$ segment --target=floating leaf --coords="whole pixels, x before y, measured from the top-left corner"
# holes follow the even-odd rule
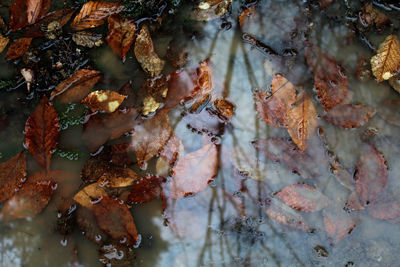
[[[392,23],[391,22],[388,16],[387,16],[382,12],[375,8],[372,3],[369,3],[364,6],[359,14],[359,20],[361,25],[366,28],[370,27],[374,24],[380,34],[383,31],[384,27],[389,25]]]
[[[389,79],[395,75],[400,69],[400,42],[398,39],[396,34],[390,34],[380,46],[378,50],[376,55],[371,58],[371,63],[372,71],[377,80],[378,83]]]
[[[181,140],[174,134],[172,134],[172,135],[165,146],[164,147],[160,154],[160,155],[167,163],[171,165],[175,164],[176,160],[177,160],[182,146],[183,146]]]
[[[93,213],[92,209],[90,209],[83,207],[78,207],[77,210],[76,215],[77,219],[76,219],[78,227],[82,232],[85,237],[94,242],[98,244],[103,244],[106,240],[107,242],[107,234],[102,231],[98,226],[94,216]]]
[[[10,21],[9,28],[13,31],[20,29],[30,24],[33,24],[36,20],[40,18],[46,14],[50,8],[51,0],[15,0],[10,7]]]
[[[152,77],[160,75],[165,63],[165,61],[159,58],[155,50],[150,34],[148,27],[145,25],[143,25],[138,36],[137,37],[135,42],[134,51],[136,58],[145,72],[146,72]]]
[[[380,103],[377,109],[378,115],[381,117],[386,121],[394,125],[399,126],[400,126],[400,100],[397,100],[392,99],[388,100],[385,100]]]
[[[356,190],[362,206],[365,206],[374,203],[387,184],[388,176],[388,168],[384,157],[374,146],[369,144],[364,144],[361,149],[361,155],[358,161],[354,178],[356,182]]]
[[[82,100],[82,103],[86,105],[93,111],[105,111],[103,112],[111,113],[115,111],[120,105],[124,100],[126,97],[114,91],[104,90],[98,90],[100,91],[95,91],[90,93],[86,98]]]
[[[232,0],[204,0],[200,2],[199,2],[196,8],[194,9],[192,13],[192,17],[194,20],[201,21],[208,21],[213,20],[218,18],[227,12],[231,8],[231,4]]]
[[[8,37],[4,37],[1,33],[0,36],[0,52],[1,54],[7,45],[9,41],[9,38]]]
[[[19,191],[12,197],[4,203],[4,205],[0,213],[3,221],[7,221],[32,217],[36,215],[42,211],[48,204],[53,194],[56,187],[56,183],[47,181],[43,181],[41,182],[31,183],[29,182],[25,183]]]
[[[202,191],[207,188],[208,184],[217,174],[218,163],[217,152],[217,147],[213,144],[209,144],[196,151],[190,153],[179,159],[173,169],[173,173],[170,188],[170,197],[177,199]]]
[[[370,215],[378,219],[385,220],[391,223],[399,223],[400,221],[400,202],[397,200],[392,196],[387,196],[387,194],[383,195],[381,195],[381,196],[373,205],[369,206],[367,210]]]
[[[77,31],[95,27],[103,25],[108,16],[121,12],[124,8],[123,3],[113,2],[93,1],[89,1],[83,5],[78,15],[76,16],[71,24],[71,29]]]
[[[183,98],[190,95],[191,91],[195,88],[192,80],[188,73],[185,70],[181,69],[171,73],[168,77],[168,90],[163,109],[162,109],[165,113],[172,109],[180,103]]]
[[[99,178],[98,183],[100,186],[105,187],[113,187],[111,188],[125,187],[133,185],[136,181],[140,179],[140,176],[137,174],[132,170],[128,168],[124,168],[112,166]]]
[[[90,48],[94,47],[98,47],[102,45],[103,41],[102,40],[102,35],[100,34],[90,32],[82,31],[78,31],[80,32],[73,33],[72,36],[72,40],[78,45]]]
[[[235,105],[231,102],[225,99],[216,99],[213,103],[213,105],[217,110],[220,114],[228,119],[231,119],[232,115],[233,117],[234,109]]]
[[[102,175],[108,171],[111,167],[112,166],[109,162],[109,160],[108,153],[101,153],[93,157],[92,157],[88,160],[86,162],[82,169],[81,174],[81,178],[85,183],[89,183],[98,181]]]
[[[312,137],[318,124],[317,120],[317,116],[315,108],[308,95],[304,91],[304,94],[298,94],[298,100],[290,110],[289,109],[286,115],[287,117],[287,124],[288,132],[294,142],[301,150],[305,150],[307,147],[307,140]]]
[[[314,79],[318,97],[325,109],[328,110],[340,103],[346,96],[348,92],[348,80],[344,73],[343,68],[337,64],[335,60],[324,53],[317,46],[310,44],[312,45],[305,48],[305,55],[308,65],[314,73]]]
[[[111,146],[111,162],[116,165],[119,166],[124,167],[133,164],[134,162],[128,154],[134,151],[132,144],[128,143],[121,143],[119,144],[115,144]]]
[[[242,11],[238,19],[239,20],[239,24],[241,28],[242,28],[249,16],[254,16],[255,12],[255,6],[250,6],[250,7]]]
[[[22,186],[26,173],[26,157],[25,153],[21,152],[12,158],[0,164],[0,203],[4,202],[4,201],[9,199],[15,194],[16,190]]]
[[[73,200],[80,204],[82,206],[89,209],[92,209],[94,203],[98,202],[100,200],[107,195],[103,187],[101,187],[98,183],[94,183],[85,187],[77,193],[74,195]]]
[[[161,190],[162,190],[161,185],[167,181],[164,177],[156,176],[147,176],[143,178],[137,181],[137,182],[132,188],[128,197],[128,203],[132,203],[136,204],[141,203],[145,203],[155,199],[160,196]]]
[[[204,133],[210,136],[220,136],[223,132],[223,128],[226,122],[218,117],[218,113],[214,111],[209,108],[205,108],[199,113],[190,113],[184,114],[183,118],[189,128],[199,133]]]
[[[119,15],[113,15],[108,18],[108,27],[109,31],[106,40],[111,48],[112,48],[113,52],[117,55],[124,61],[127,53],[130,49],[135,39],[136,27],[135,23],[134,23],[133,19],[124,18]]]
[[[340,240],[346,237],[351,233],[358,223],[360,221],[356,218],[355,218],[350,214],[344,211],[339,207],[333,207],[330,209],[325,209],[323,212],[324,223],[325,229],[329,238],[331,239],[334,244],[338,243]]]
[[[182,42],[181,40],[176,38],[171,40],[168,46],[167,51],[166,57],[167,57],[170,63],[173,67],[178,68],[182,67],[186,64],[188,56],[188,53],[186,48]]]
[[[29,48],[30,44],[31,44],[32,38],[27,38],[23,37],[16,40],[11,43],[6,54],[6,58],[11,59],[15,59],[20,57],[24,55]]]
[[[343,105],[338,105],[328,111],[326,115],[322,118],[328,122],[342,128],[355,128],[360,127],[369,121],[369,120],[376,112],[374,108],[365,106],[364,104],[354,105],[356,104],[345,104]]]
[[[212,80],[213,76],[212,71],[210,64],[210,60],[207,59],[200,63],[200,67],[197,68],[196,72],[196,76],[195,80],[194,87],[190,95],[187,99],[194,99],[194,103],[193,103],[191,108],[194,112],[205,103],[208,99],[211,92],[213,88]]]
[[[318,211],[328,206],[331,202],[328,197],[327,197],[322,193],[314,187],[304,184],[293,184],[286,187],[277,193],[276,196],[280,198],[285,204],[295,209],[305,212],[313,212]]]
[[[82,100],[90,91],[94,86],[102,77],[100,72],[95,70],[80,69],[71,76],[62,82],[52,91],[51,95],[50,100],[56,99],[64,103],[71,102],[77,102]]]
[[[107,196],[102,198],[99,202],[93,205],[93,212],[99,227],[102,230],[112,237],[114,239],[129,246],[130,245],[136,245],[140,241],[133,218],[127,206],[116,199]]]
[[[32,113],[26,122],[25,127],[25,140],[26,146],[31,154],[40,165],[44,168],[49,169],[50,165],[51,156],[52,150],[56,147],[58,139],[59,133],[59,120],[58,115],[56,111],[47,98],[48,97],[43,97],[39,105]]]
[[[146,120],[145,119],[144,123],[135,128],[135,130],[132,136],[132,144],[135,150],[139,165],[143,167],[145,166],[146,162],[156,155],[161,152],[164,147],[167,143],[173,133],[172,129],[170,125],[169,119],[167,114],[159,114],[154,117]]]
[[[360,202],[359,198],[355,189],[350,189],[352,190],[345,205],[345,209],[350,211],[357,210],[364,210],[365,208]]]

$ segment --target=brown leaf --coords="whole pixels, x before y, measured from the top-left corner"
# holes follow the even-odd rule
[[[137,94],[135,90],[134,91],[130,82],[127,82],[120,88],[118,92],[123,95],[126,95],[127,97],[120,107],[123,108],[130,108],[135,107],[135,106],[137,102],[137,98],[138,98]]]
[[[359,14],[359,21],[362,26],[366,28],[370,27],[374,24],[376,27],[379,33],[380,33],[384,30],[385,26],[387,26],[391,24],[391,22],[388,16],[387,16],[382,12],[375,8],[372,3],[369,3],[364,6]]]
[[[389,100],[385,100],[380,103],[377,109],[377,114],[381,117],[386,121],[394,125],[399,126],[400,126],[400,100],[397,100],[391,99]]]
[[[362,54],[358,59],[356,71],[355,76],[357,78],[361,81],[363,82],[371,78],[372,74],[371,70],[370,69],[370,64],[368,60]],[[342,104],[344,104],[343,101]]]
[[[264,209],[270,219],[276,222],[287,226],[295,229],[307,232],[313,232],[313,229],[307,224],[302,216],[292,209],[279,201],[273,198],[264,205]]]
[[[150,34],[148,27],[145,25],[143,25],[138,36],[137,37],[135,42],[134,51],[136,58],[145,72],[146,72],[152,77],[160,75],[165,63],[165,61],[159,58],[155,50]]]
[[[86,162],[81,171],[81,178],[84,183],[89,183],[98,181],[102,175],[110,169],[112,165],[109,162],[108,152],[104,153],[103,152],[93,157],[92,157],[88,160]]]
[[[9,38],[8,37],[4,37],[1,33],[0,36],[0,52],[1,54],[7,45],[9,41]]]
[[[400,77],[395,76],[395,77],[390,78],[389,81],[390,86],[395,90],[400,93]]]
[[[136,27],[135,23],[134,23],[133,19],[124,18],[120,15],[113,15],[108,18],[108,27],[109,31],[106,40],[111,48],[112,48],[113,52],[117,55],[124,61],[127,53],[130,49],[135,39]]]
[[[326,115],[322,118],[328,122],[342,128],[355,128],[360,127],[369,121],[369,120],[376,112],[374,108],[365,106],[364,104],[354,105],[356,104],[345,104],[343,105],[338,105],[328,111]]]
[[[32,113],[26,122],[25,127],[25,143],[29,151],[38,163],[44,168],[49,169],[50,165],[51,155],[52,150],[56,148],[59,135],[59,120],[57,112],[46,97],[43,97],[39,105]]]
[[[315,108],[307,93],[304,92],[304,94],[298,94],[298,100],[290,110],[286,114],[287,120],[287,124],[288,132],[294,142],[301,150],[305,150],[307,147],[307,140],[312,137],[318,124],[317,120],[317,116]]]
[[[242,28],[244,24],[248,18],[248,17],[253,16],[254,16],[255,12],[255,6],[250,6],[250,7],[242,11],[238,19],[240,27]]]
[[[74,195],[73,200],[78,203],[83,207],[87,208],[88,209],[92,209],[94,204],[98,202],[100,200],[107,196],[107,194],[102,186],[101,187],[98,183],[94,183],[85,187],[77,193]]]
[[[173,169],[173,173],[170,188],[170,197],[177,199],[202,191],[207,188],[208,185],[217,174],[218,163],[217,152],[217,147],[213,144],[209,144],[196,151],[190,153],[179,159]]]
[[[186,64],[188,56],[188,53],[186,48],[180,39],[173,39],[169,42],[168,46],[166,56],[173,67],[178,68],[182,67]]]
[[[318,97],[325,109],[328,110],[340,103],[346,96],[348,92],[348,81],[341,66],[337,64],[335,60],[320,50],[320,48],[312,44],[305,48],[305,55],[308,65],[314,73],[314,79]]]
[[[15,0],[10,7],[10,21],[9,28],[13,31],[20,29],[30,24],[33,24],[36,20],[40,18],[46,14],[50,8],[51,0]]]
[[[374,146],[369,144],[364,144],[361,149],[361,155],[358,161],[356,168],[356,172],[354,178],[356,182],[356,189],[361,205],[365,206],[374,203],[377,199],[379,195],[385,187],[387,183],[388,177],[388,168],[384,157]]]
[[[127,206],[116,199],[107,196],[102,198],[99,202],[93,205],[93,212],[99,227],[102,230],[112,237],[114,239],[124,244],[128,245],[136,245],[140,239],[132,216]]]
[[[170,139],[169,139],[167,143],[164,147],[160,154],[161,157],[170,165],[174,165],[179,156],[180,148],[182,143],[180,139],[174,134],[173,133]]]
[[[231,4],[232,0],[205,0],[201,2],[200,2],[197,7],[193,9],[191,16],[194,20],[201,21],[208,21],[213,20],[218,18],[227,12],[231,8]]]
[[[28,50],[32,40],[32,38],[27,38],[23,37],[16,40],[11,43],[6,54],[6,58],[11,59],[15,59],[20,57],[24,55],[27,51]]]
[[[83,207],[78,207],[76,217],[77,215],[77,224],[79,228],[82,232],[85,237],[94,242],[98,244],[102,244],[106,241],[108,237],[107,234],[102,231],[98,226],[94,216],[93,213],[92,209],[90,209]]]
[[[135,204],[148,202],[160,196],[161,190],[162,190],[161,185],[167,181],[164,177],[156,176],[147,176],[145,177],[140,179],[132,188],[128,197],[128,198],[127,202]]]
[[[213,105],[220,114],[228,119],[231,119],[232,115],[233,116],[235,105],[231,102],[225,99],[216,99],[213,103]]]
[[[280,191],[276,194],[285,204],[295,209],[305,212],[313,212],[318,211],[328,206],[331,202],[329,198],[324,195],[324,194],[314,187],[304,184],[293,184],[286,187]]]
[[[10,198],[15,194],[16,190],[21,187],[25,178],[26,172],[26,157],[25,153],[21,152],[12,158],[0,164],[0,203],[1,203]]]
[[[320,174],[319,167],[314,159],[307,153],[301,150],[295,145],[293,141],[287,139],[281,138],[270,138],[254,141],[253,144],[256,149],[265,154],[266,158],[276,162],[279,162],[286,165],[290,169],[304,178],[317,178]]]
[[[146,166],[146,162],[156,155],[161,152],[164,147],[167,143],[173,133],[172,129],[170,125],[169,119],[167,114],[159,114],[154,117],[143,121],[145,122],[134,129],[135,130],[132,136],[132,144],[135,150],[138,161],[138,164],[142,167]]]
[[[336,0],[319,0],[319,4],[321,9],[324,10],[331,6],[335,1]]]
[[[185,100],[194,99],[194,103],[192,105],[191,110],[195,111],[204,104],[206,100],[208,100],[210,94],[213,88],[212,80],[213,76],[212,69],[210,65],[210,59],[205,59],[207,60],[202,61],[196,71],[196,75],[194,81],[194,88],[191,93],[189,97]]]
[[[137,174],[132,170],[128,168],[124,168],[112,166],[99,178],[98,183],[101,187],[113,187],[111,188],[125,187],[133,185],[136,181],[140,179],[140,176]]]
[[[396,34],[390,34],[380,46],[378,50],[376,55],[371,58],[371,63],[372,71],[377,80],[378,83],[389,79],[395,75],[400,69],[400,42]]]
[[[130,153],[134,151],[133,146],[129,143],[121,143],[119,144],[115,144],[111,146],[111,159],[110,161],[114,164],[118,166],[124,167],[133,164],[134,162],[129,155]]]
[[[163,108],[163,112],[167,112],[172,109],[176,106],[181,102],[183,98],[190,95],[191,91],[195,88],[192,80],[188,73],[184,69],[180,69],[168,75],[168,90],[167,94]]]
[[[124,100],[127,97],[114,91],[104,90],[98,90],[100,91],[95,91],[90,93],[86,98],[82,100],[82,103],[88,106],[93,112],[98,111],[103,111],[109,113],[111,113],[115,111],[120,105]]]
[[[52,91],[51,95],[50,100],[56,99],[64,103],[71,102],[77,102],[82,100],[90,91],[94,86],[102,77],[101,73],[99,71],[93,70],[84,69],[80,69],[71,76],[62,82]]]
[[[146,116],[156,112],[164,101],[168,92],[168,86],[167,79],[163,74],[154,78],[150,78],[145,80],[139,90],[137,94],[138,95],[137,100],[141,107],[141,113]]]
[[[78,15],[76,16],[71,24],[71,29],[77,31],[95,27],[103,25],[108,16],[121,12],[124,8],[123,3],[113,2],[93,1],[89,1],[83,5]]]
[[[358,224],[359,220],[343,210],[342,208],[338,207],[333,207],[330,209],[326,209],[323,211],[324,225],[326,231],[328,236],[334,244],[338,243],[340,240],[348,236],[356,226]]]
[[[52,196],[56,187],[56,183],[48,181],[43,181],[41,182],[31,183],[29,182],[25,183],[19,191],[12,197],[4,203],[4,205],[0,213],[3,221],[7,221],[32,217],[36,215],[42,211],[46,207]]]
[[[80,32],[73,33],[72,36],[72,40],[78,45],[90,48],[95,47],[100,47],[103,43],[102,38],[103,38],[102,34],[92,33],[94,32],[82,31],[78,31]]]
[[[141,123],[141,118],[140,120],[139,114],[135,109],[131,108],[130,109],[118,110],[112,113],[104,114],[104,116],[100,117],[97,114],[88,116],[87,122],[84,126],[84,129],[82,138],[88,148],[90,152],[94,152],[98,150],[107,140],[119,138],[124,134],[133,130],[138,125]]]

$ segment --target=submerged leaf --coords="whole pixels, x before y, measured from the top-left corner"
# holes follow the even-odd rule
[[[30,24],[34,23],[40,18],[46,14],[50,8],[51,0],[15,0],[10,7],[10,21],[9,28],[13,31],[20,29]]]
[[[377,109],[378,115],[383,118],[387,122],[397,126],[400,126],[400,100],[390,99],[389,100],[385,100],[380,103]]]
[[[15,59],[20,57],[24,55],[27,51],[28,50],[32,40],[32,38],[28,38],[22,37],[24,38],[20,38],[12,42],[8,49],[6,54],[6,58],[11,59]]]
[[[377,80],[378,83],[389,79],[395,75],[400,69],[400,42],[396,34],[390,34],[380,46],[378,50],[376,55],[371,58],[371,63],[372,71]]]
[[[328,236],[334,244],[338,243],[340,240],[348,236],[356,226],[358,224],[359,220],[339,207],[333,207],[330,209],[325,209],[323,212],[325,230]]]
[[[47,97],[43,97],[40,103],[36,109],[32,113],[26,122],[25,127],[25,142],[28,149],[37,162],[44,168],[49,169],[50,165],[51,156],[52,150],[56,147],[59,135],[59,120],[58,115],[56,111],[49,101]]]
[[[26,157],[25,153],[21,152],[12,158],[0,164],[0,203],[1,203],[10,198],[15,194],[16,190],[22,186],[26,173]]]
[[[195,88],[192,80],[188,73],[184,69],[180,69],[168,75],[168,90],[167,94],[163,108],[163,112],[167,112],[172,109],[179,104],[180,104],[181,100],[190,95],[191,91]]]
[[[90,48],[94,47],[98,47],[102,45],[103,41],[102,40],[102,36],[103,35],[90,32],[82,31],[78,31],[80,32],[73,33],[72,36],[72,40],[78,45]]]
[[[119,107],[126,97],[126,96],[120,94],[114,91],[104,90],[98,90],[100,91],[95,91],[90,93],[86,98],[82,100],[82,103],[88,106],[93,112],[98,111],[103,111],[108,113],[112,113],[113,112]]]
[[[352,104],[345,104],[343,105],[338,105],[331,109],[323,118],[328,122],[342,128],[353,128],[360,127],[367,123],[371,117],[375,114],[375,109],[371,107],[367,107],[363,104],[356,105]]]
[[[0,52],[1,54],[9,42],[9,38],[8,37],[4,37],[1,33],[0,36]]]
[[[94,216],[93,213],[92,209],[90,209],[83,207],[78,207],[76,217],[77,215],[77,224],[83,235],[90,240],[98,244],[103,244],[107,239],[107,234],[102,231],[98,226]]]
[[[216,19],[226,13],[231,8],[231,4],[232,0],[203,0],[197,4],[197,7],[193,10],[192,14],[192,18],[195,20],[200,21],[208,21]]]
[[[135,204],[148,202],[159,197],[162,190],[162,184],[166,182],[166,180],[164,177],[156,176],[147,176],[143,178],[137,181],[137,182],[132,188],[128,197],[128,198],[127,202]]]
[[[130,49],[135,39],[136,27],[135,23],[132,19],[124,18],[119,15],[113,15],[108,18],[108,27],[109,31],[106,40],[109,45],[112,49],[115,54],[117,55],[124,61],[127,53]]]

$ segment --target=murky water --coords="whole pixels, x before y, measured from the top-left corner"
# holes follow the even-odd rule
[[[372,77],[363,83],[354,76],[360,55],[369,59],[374,53],[343,24],[346,15],[342,1],[325,12],[320,11],[317,4],[312,4],[313,9],[306,12],[307,1],[260,1],[256,15],[242,29],[281,54],[286,49],[296,49],[299,53],[293,68],[287,69],[277,67],[271,56],[245,42],[237,21],[239,3],[233,2],[232,16],[207,22],[191,22],[187,20],[188,8],[180,10],[158,34],[152,35],[159,57],[165,58],[168,43],[173,38],[185,44],[188,55],[187,69],[196,68],[206,57],[212,61],[215,97],[224,97],[235,104],[235,113],[230,124],[225,125],[225,133],[219,137],[221,166],[215,179],[206,190],[173,203],[172,210],[176,212],[169,226],[164,222],[160,200],[132,206],[132,214],[142,239],[131,266],[396,266],[400,263],[400,225],[373,218],[366,211],[352,212],[351,216],[358,216],[358,223],[351,233],[337,243],[331,241],[325,232],[322,212],[309,213],[293,212],[301,215],[314,230],[310,233],[293,229],[278,223],[267,216],[263,206],[250,200],[249,196],[272,195],[288,185],[305,182],[315,186],[342,208],[351,192],[337,181],[326,165],[326,153],[317,134],[309,141],[308,154],[321,155],[315,163],[318,179],[304,179],[281,164],[269,161],[253,148],[252,141],[272,137],[289,137],[286,130],[268,126],[257,114],[252,93],[257,89],[269,90],[274,73],[281,73],[310,94],[320,117],[324,111],[313,90],[313,77],[305,63],[302,50],[307,37],[344,66],[349,82],[349,90],[354,93],[351,103],[362,103],[378,109],[382,107],[381,100],[399,99],[399,95],[386,83],[377,84]],[[35,218],[0,224],[0,266],[102,266],[98,254],[99,247],[84,237],[76,226],[72,234],[64,236],[57,231],[57,209],[63,199],[55,198],[43,212]],[[320,126],[324,131],[326,143],[349,173],[353,175],[367,129],[374,129],[376,135],[370,140],[386,158],[389,168],[389,180],[385,194],[398,196],[400,188],[400,153],[399,129],[376,115],[365,126],[354,129],[344,130],[319,119]],[[1,91],[0,109],[8,114],[9,125],[0,133],[0,160],[5,161],[23,149],[25,121],[40,99],[25,101],[26,94],[24,85],[10,92]],[[139,66],[131,50],[125,63],[121,62],[104,43],[100,48],[92,49],[89,54],[95,68],[105,74],[105,80],[94,88],[116,90],[129,80],[137,91],[144,79]],[[89,154],[81,140],[82,125],[79,121],[81,110],[76,106],[77,122],[64,126],[51,168],[70,172],[70,186],[77,190],[81,184],[79,174]],[[188,121],[181,116],[184,107],[178,107],[168,113],[176,134],[182,141],[185,154],[201,148],[204,141],[202,135],[188,128]],[[0,73],[3,80],[12,77],[11,65],[4,60],[3,52],[1,59]],[[238,192],[239,175],[237,169],[246,174],[248,192]],[[389,33],[388,29],[382,35],[370,34],[368,39],[377,47]],[[131,167],[140,173],[155,172],[154,158],[146,171],[141,171],[136,163]],[[29,157],[27,173],[33,173],[40,168]],[[173,70],[165,68],[165,75]],[[352,3],[355,7],[361,3]]]

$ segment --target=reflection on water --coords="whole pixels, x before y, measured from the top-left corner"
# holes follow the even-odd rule
[[[167,201],[165,214],[161,210],[162,200],[132,206],[132,213],[142,240],[134,261],[122,266],[391,266],[395,266],[399,263],[400,232],[397,224],[373,218],[365,211],[343,211],[351,191],[340,183],[330,171],[330,159],[327,148],[336,156],[345,171],[353,176],[367,129],[377,134],[369,139],[386,158],[389,169],[388,185],[382,193],[397,200],[400,187],[398,173],[400,146],[397,128],[376,115],[363,127],[343,130],[320,119],[324,111],[313,90],[313,75],[305,63],[303,50],[306,40],[311,41],[325,51],[345,68],[352,94],[351,103],[362,103],[378,109],[384,99],[398,99],[397,93],[386,83],[377,84],[372,78],[362,82],[353,76],[360,56],[369,58],[374,54],[344,23],[347,13],[344,5],[351,5],[355,10],[359,3],[338,3],[322,13],[316,4],[306,1],[260,1],[255,12],[241,29],[237,22],[239,3],[234,1],[231,15],[207,22],[194,22],[187,19],[188,8],[183,8],[159,33],[152,36],[159,56],[165,58],[168,44],[171,39],[184,45],[188,54],[187,69],[195,69],[201,61],[209,58],[213,68],[213,99],[224,97],[235,104],[235,112],[231,122],[223,124],[223,135],[218,137],[220,167],[217,176],[206,190],[185,198]],[[316,134],[309,140],[307,153],[312,157],[306,169],[300,171],[316,173],[316,179],[303,178],[286,166],[266,159],[263,153],[254,148],[252,141],[272,137],[290,137],[286,130],[267,125],[256,112],[253,94],[256,89],[270,90],[272,77],[279,72],[297,86],[304,88],[312,98],[324,134]],[[30,220],[23,220],[2,224],[0,230],[0,266],[101,266],[98,254],[99,246],[85,238],[77,228],[64,236],[57,232],[57,209],[61,199],[54,199],[42,214]],[[324,218],[329,211],[299,212],[289,208],[274,198],[274,194],[288,185],[303,183],[315,186],[334,203],[330,207],[339,211],[333,215],[354,220],[356,226],[336,242],[325,231]],[[117,90],[130,79],[135,90],[139,90],[144,79],[140,67],[134,58],[133,51],[129,52],[125,63],[121,63],[107,45],[90,51],[90,55],[96,68],[105,74],[104,82],[96,86],[95,90],[106,89]],[[81,185],[79,173],[89,156],[81,140],[82,124],[82,110],[77,109],[73,123],[65,123],[53,165],[55,169],[67,170],[72,173],[69,182],[75,190]],[[36,104],[28,104],[22,109],[6,105],[25,94],[20,88],[11,93],[1,92],[1,109],[9,114],[9,125],[1,133],[0,155],[6,160],[22,149],[24,123]],[[176,134],[182,141],[185,154],[198,150],[211,138],[198,132],[204,125],[193,127],[187,117],[182,119],[183,105],[169,112],[170,120]],[[145,171],[135,164],[129,167],[142,174],[156,172],[156,160],[152,159]],[[371,34],[367,37],[376,47],[389,33],[382,35]],[[1,73],[3,78],[9,76],[7,63],[2,62]],[[118,258],[123,252],[113,251],[106,254],[110,258]],[[33,173],[38,167],[29,159],[28,172]],[[254,46],[254,38],[267,47]],[[167,67],[163,73],[170,73],[173,67]],[[276,223],[286,220],[285,224]]]

